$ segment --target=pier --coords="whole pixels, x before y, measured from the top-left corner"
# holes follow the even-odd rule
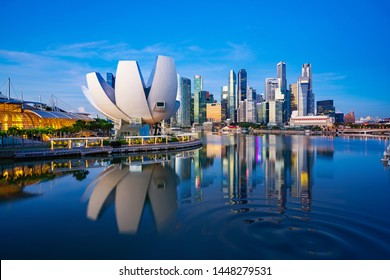
[[[129,144],[119,147],[103,146],[103,137],[75,138],[54,138],[50,139],[50,148],[25,150],[16,150],[9,156],[15,159],[51,157],[81,156],[99,154],[121,154],[132,153],[151,152],[175,150],[181,150],[194,148],[198,148],[202,146],[202,140],[194,138],[196,134],[182,134],[184,135],[168,136],[131,136],[125,137]],[[56,147],[59,142],[62,147]],[[177,141],[171,141],[174,137]],[[82,145],[79,144],[81,140]]]

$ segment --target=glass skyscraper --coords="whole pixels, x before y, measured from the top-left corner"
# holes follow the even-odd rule
[[[195,124],[199,124],[200,122],[199,118],[200,116],[200,94],[203,89],[203,84],[202,77],[199,75],[195,75],[194,80],[194,122]]]
[[[228,104],[228,118],[230,118],[232,122],[235,122],[237,120],[236,115],[237,104],[236,87],[236,75],[234,71],[232,70],[229,71],[228,84],[228,99],[229,97]]]
[[[187,78],[178,76],[178,91],[177,98],[180,102],[180,106],[177,115],[177,124],[181,127],[187,127],[191,126],[191,80]]]
[[[237,93],[238,103],[247,99],[247,73],[245,69],[241,69],[240,71],[239,69],[237,80],[238,78],[237,89]]]
[[[307,79],[307,103],[306,107],[307,109],[307,113],[306,115],[310,114],[314,115],[315,113],[315,105],[314,94],[312,90],[312,68],[310,63],[306,63],[302,65],[302,77]]]

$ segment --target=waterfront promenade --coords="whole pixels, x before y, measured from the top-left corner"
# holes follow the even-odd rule
[[[80,146],[75,146],[68,144],[80,139],[76,138],[61,139],[67,143],[65,147],[55,147],[54,142],[60,140],[58,139],[52,139],[50,148],[14,149],[5,151],[0,154],[0,158],[9,158],[18,159],[33,158],[52,157],[75,156],[81,156],[97,154],[124,154],[129,153],[152,152],[174,150],[182,150],[194,148],[198,148],[202,146],[202,140],[194,138],[195,135],[178,135],[176,141],[172,141],[172,137],[170,136],[137,137],[137,136],[132,137],[133,141],[127,145],[114,146],[104,146],[99,144],[98,146],[90,146],[86,145]],[[153,141],[147,141],[148,138],[153,139]],[[156,141],[160,138],[160,142]]]

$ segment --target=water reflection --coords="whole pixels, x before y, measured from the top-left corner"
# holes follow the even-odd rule
[[[333,144],[325,139],[322,143],[312,144],[317,139],[303,136],[292,136],[266,135],[259,137],[240,135],[222,136],[206,135],[207,145],[202,149],[209,162],[220,157],[221,163],[220,172],[222,187],[225,198],[240,200],[240,204],[245,204],[250,193],[254,192],[256,188],[263,186],[265,190],[265,197],[270,205],[276,205],[278,213],[283,213],[286,209],[286,203],[289,198],[300,201],[302,211],[310,211],[312,202],[313,171],[315,158],[321,159],[332,160],[334,151]],[[199,168],[195,159],[195,172],[202,175],[208,167]],[[213,167],[219,169],[218,165]]]
[[[57,178],[70,174],[77,180],[80,181],[84,180],[89,173],[88,168],[96,167],[96,159],[82,159],[60,159],[41,161],[11,162],[0,164],[0,202],[8,202],[14,200],[35,197],[42,194],[42,191],[35,192],[28,191],[27,187],[42,183],[43,182],[52,181]]]
[[[118,228],[120,233],[134,234],[137,233],[143,211],[146,203],[150,203],[153,213],[155,224],[158,231],[162,231],[167,225],[177,208],[177,200],[176,187],[178,183],[178,178],[174,170],[165,162],[160,163],[144,164],[121,163],[111,165],[100,174],[92,184],[96,184],[90,196],[87,209],[87,217],[92,220],[98,220],[110,205],[115,203],[115,212]]]

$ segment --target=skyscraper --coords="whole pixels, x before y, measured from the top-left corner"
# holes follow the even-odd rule
[[[203,89],[203,84],[202,77],[199,75],[195,75],[194,78],[194,122],[195,124],[199,124],[200,107],[199,101],[200,103],[200,93]]]
[[[281,91],[284,95],[287,89],[286,71],[286,63],[283,61],[282,61],[277,64],[277,69],[278,85],[281,90]]]
[[[265,89],[266,101],[274,101],[275,99],[275,89],[278,88],[278,79],[274,78],[266,78],[265,83]]]
[[[298,92],[297,83],[293,83],[295,84],[290,84],[290,88],[289,92],[290,96],[290,111],[297,111],[298,109]]]
[[[307,116],[308,114],[308,106],[309,104],[308,99],[310,83],[308,78],[306,77],[300,77],[298,80],[297,84],[298,94],[298,115],[301,116]]]
[[[232,70],[229,71],[228,82],[228,99],[229,97],[228,104],[228,117],[234,122],[237,120],[236,115],[237,104],[236,87],[236,75],[234,71]]]
[[[191,114],[191,80],[187,78],[178,76],[178,93],[177,97],[180,102],[180,106],[178,112],[177,122],[180,127],[186,127],[191,126],[191,118],[190,120]]]
[[[307,106],[306,104],[307,110],[307,114],[305,115],[311,114],[315,115],[315,105],[314,94],[312,90],[312,68],[310,63],[306,63],[302,65],[302,77],[307,79],[308,83],[307,96]]]
[[[222,87],[221,88],[221,108],[222,114],[221,119],[224,121],[229,118],[228,115],[228,86],[224,86]]]
[[[238,103],[247,99],[247,73],[245,69],[240,69],[238,73],[237,93]]]

